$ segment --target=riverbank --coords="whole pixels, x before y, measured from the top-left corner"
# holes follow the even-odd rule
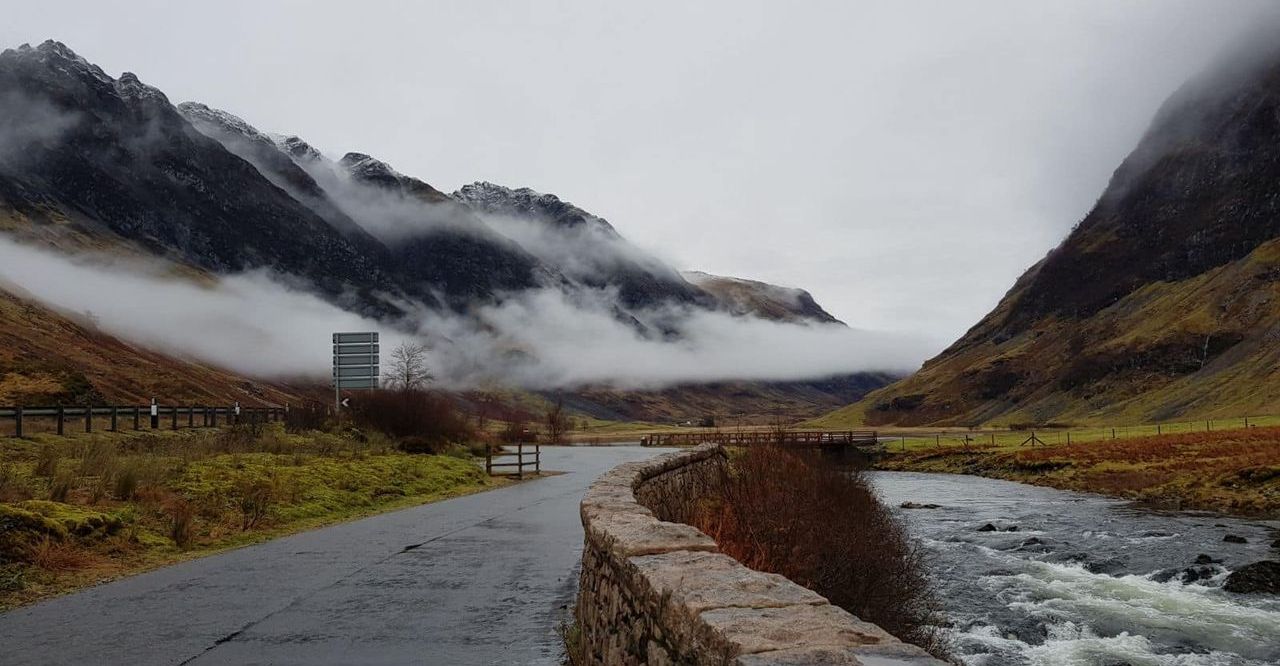
[[[1252,428],[1225,431],[1192,433],[1067,444],[971,446],[954,445],[887,453],[875,463],[878,470],[932,472],[977,475],[1069,490],[1093,492],[1172,508],[1209,510],[1241,515],[1280,517],[1280,427]]]
[[[0,611],[149,569],[364,516],[484,490],[504,483],[486,476],[481,466],[463,449],[451,455],[413,455],[399,452],[385,438],[321,432],[289,435],[278,425],[241,428],[103,433],[66,437],[39,435],[31,439],[7,441],[0,449]]]

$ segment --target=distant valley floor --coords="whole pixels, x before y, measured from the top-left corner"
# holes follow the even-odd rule
[[[1251,516],[1280,517],[1280,427],[1255,428],[1169,435],[1107,441],[1037,446],[1002,445],[943,446],[887,453],[875,466],[885,470],[970,474],[1077,491],[1093,492],[1181,509],[1199,509]]]

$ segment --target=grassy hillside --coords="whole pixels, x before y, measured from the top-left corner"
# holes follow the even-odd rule
[[[246,405],[300,403],[299,391],[250,379],[194,361],[180,359],[126,343],[96,329],[91,317],[59,313],[0,287],[0,404],[112,403],[119,404],[144,404],[153,396],[163,400],[225,404],[238,400]]]
[[[1180,418],[1216,418],[1280,413],[1280,299],[1280,240],[1272,240],[1238,261],[1181,281],[1149,283],[1082,322],[1051,317],[1004,341],[989,340],[952,348],[913,375],[821,419],[823,425],[926,423],[957,425],[1062,422],[1082,424],[1148,423]]]
[[[1092,210],[1057,248],[1026,272],[992,312],[912,377],[868,396],[859,406],[831,417],[832,421],[862,420],[869,424],[954,425],[1063,422],[1126,423],[1280,413],[1280,149],[1280,47],[1264,54],[1246,53],[1191,81],[1165,103],[1136,149],[1122,163]]]

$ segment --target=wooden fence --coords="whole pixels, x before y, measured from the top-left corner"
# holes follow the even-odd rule
[[[288,407],[258,407],[189,405],[185,406],[146,405],[142,406],[102,406],[0,407],[0,422],[10,421],[13,425],[10,435],[20,438],[32,434],[32,426],[38,423],[45,426],[44,431],[64,435],[71,431],[94,432],[96,419],[98,428],[115,433],[123,429],[143,430],[213,427],[223,424],[231,425],[247,422],[274,422],[283,420]]]
[[[536,443],[531,444],[517,443],[513,452],[508,446],[495,451],[491,449],[486,456],[486,473],[492,476],[512,476],[523,480],[526,467],[531,467],[534,473],[540,473],[540,445]],[[501,471],[495,472],[495,470],[510,470],[512,467],[516,471]]]
[[[851,446],[874,446],[880,441],[876,431],[848,431],[719,431],[666,433],[652,434],[640,438],[643,446],[689,446],[709,442],[718,443],[727,446],[744,446],[764,444],[777,444],[800,448],[841,448]]]
[[[965,429],[943,429],[936,431],[917,429],[893,432],[881,436],[882,443],[888,448],[895,450],[951,446],[1036,446],[1064,444],[1102,443],[1142,437],[1154,437],[1225,431],[1251,428],[1280,426],[1280,415],[1253,416],[1187,421],[1171,421],[1149,424],[1117,426],[1104,425],[1090,426],[1056,425],[1051,424],[1033,428]]]

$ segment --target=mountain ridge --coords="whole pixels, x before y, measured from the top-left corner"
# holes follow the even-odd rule
[[[1280,184],[1280,50],[1273,48],[1264,56],[1254,53],[1223,61],[1177,90],[1161,108],[1135,149],[1116,170],[1095,206],[1058,247],[1022,275],[993,311],[911,377],[873,393],[842,415],[874,424],[1044,423],[1051,421],[1155,421],[1194,417],[1239,416],[1280,411]]]
[[[699,312],[817,325],[838,324],[807,295],[781,317],[782,299],[735,299],[690,283],[675,268],[630,243],[607,221],[552,194],[479,182],[447,194],[367,153],[349,152],[334,160],[296,135],[265,133],[237,115],[195,101],[173,105],[164,93],[126,72],[116,80],[61,43],[52,41],[0,52],[0,231],[33,245],[76,256],[91,251],[98,262],[122,255],[160,265],[157,273],[209,286],[223,276],[261,270],[292,289],[313,291],[340,308],[408,332],[417,332],[423,309],[458,318],[545,290],[564,293],[569,303],[606,301],[611,315],[642,338],[662,342],[681,339],[684,322]],[[791,291],[757,282],[737,281],[776,296]],[[517,357],[528,350],[501,344],[495,352]],[[472,332],[490,330],[483,321]],[[883,379],[857,384],[859,390]]]

